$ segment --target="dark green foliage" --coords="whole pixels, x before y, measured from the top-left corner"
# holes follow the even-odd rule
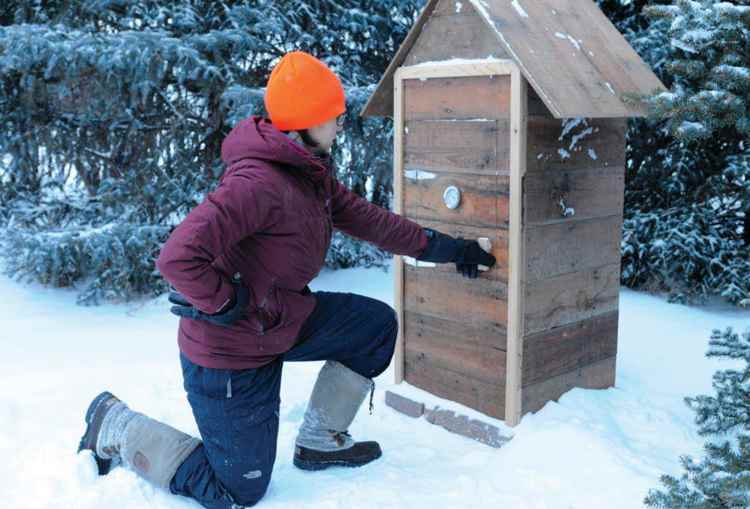
[[[696,413],[696,422],[699,426],[699,434],[715,438],[724,435],[731,435],[728,440],[707,442],[704,447],[706,455],[699,463],[689,456],[681,456],[680,461],[685,471],[680,479],[667,475],[660,477],[665,489],[651,490],[643,502],[650,507],[668,509],[747,509],[750,505],[750,417],[750,328],[741,336],[729,329],[723,332],[718,330],[713,331],[707,356],[738,361],[745,364],[738,369],[720,370],[714,374],[713,383],[716,396],[685,397],[685,401]]]
[[[633,122],[628,136],[622,283],[631,287],[667,292],[672,301],[702,301],[711,295],[721,295],[734,304],[750,305],[750,281],[746,276],[750,262],[745,224],[750,202],[750,147],[747,142],[746,119],[750,89],[746,77],[750,60],[750,8],[725,2],[679,0],[674,2],[647,2],[646,10],[651,16],[648,28],[625,33],[639,52],[672,91],[654,97],[650,118]],[[643,15],[639,22],[625,22],[628,27],[642,26]]]
[[[252,114],[263,114],[263,87],[276,60],[289,50],[302,49],[322,57],[342,78],[347,88],[348,128],[336,153],[340,180],[380,206],[388,206],[391,195],[392,132],[388,121],[359,119],[359,111],[415,18],[424,0],[334,1],[264,0],[257,2],[192,0],[144,1],[122,0],[35,1],[6,1],[0,9],[0,110],[5,124],[0,139],[0,183],[0,225],[12,225],[3,238],[9,273],[60,286],[93,281],[81,291],[84,302],[92,302],[99,298],[123,298],[160,289],[158,275],[153,274],[153,259],[171,229],[214,188],[223,167],[220,160],[221,142],[235,123]],[[347,237],[338,237],[328,259],[329,266],[384,263],[386,254]]]
[[[386,253],[370,243],[362,242],[354,242],[350,237],[338,231],[333,234],[330,247],[326,257],[326,266],[335,269],[357,267],[355,266],[368,267],[383,267],[387,265]]]
[[[420,10],[425,0],[309,0],[213,1],[205,0],[11,0],[0,5],[0,107],[5,125],[0,137],[0,175],[0,226],[9,221],[28,235],[6,236],[7,255],[28,248],[31,233],[95,230],[120,220],[134,226],[173,226],[212,189],[222,168],[219,159],[221,141],[234,123],[251,114],[263,114],[263,87],[273,64],[288,50],[302,49],[320,56],[341,75],[348,89],[348,126],[337,150],[338,175],[351,189],[383,207],[390,205],[392,182],[392,125],[388,119],[359,119],[358,113]],[[750,241],[748,211],[747,79],[742,80],[749,61],[747,15],[739,2],[648,0],[597,0],[599,5],[672,92],[657,98],[653,117],[631,121],[628,140],[622,282],[628,286],[667,292],[672,300],[690,301],[721,294],[735,304],[750,304],[747,272]],[[348,237],[337,234],[326,262],[332,267],[385,263],[387,254]],[[59,284],[95,276],[79,270],[80,276],[59,278]],[[145,250],[155,253],[163,237]],[[59,237],[45,236],[52,248]]]
[[[672,93],[661,94],[654,99],[653,110],[654,117],[666,118],[666,126],[675,137],[687,141],[702,140],[718,137],[726,143],[736,146],[736,142],[750,135],[750,32],[750,7],[725,2],[721,3],[709,0],[696,1],[678,0],[674,5],[649,7],[646,12],[657,19],[664,18],[671,23],[668,31],[673,51],[671,60],[667,66],[667,71],[676,78]]]
[[[709,343],[710,347],[706,356],[723,359],[730,359],[745,364],[739,369],[730,369],[719,371],[713,376],[713,386],[716,391],[716,396],[700,396],[693,398],[686,398],[686,403],[697,413],[696,422],[700,427],[699,432],[703,435],[713,435],[727,433],[735,429],[741,429],[750,430],[750,328],[741,336],[730,329],[724,331],[714,330]]]
[[[77,228],[69,227],[61,231],[36,231],[9,227],[7,242],[11,247],[11,256],[6,256],[5,267],[7,272],[20,280],[36,281],[59,287],[67,287],[80,280],[86,283],[77,297],[80,304],[97,304],[103,300],[125,301],[139,295],[157,295],[167,290],[168,286],[161,278],[153,266],[161,241],[170,232],[168,227],[118,222],[95,228],[85,227]]]

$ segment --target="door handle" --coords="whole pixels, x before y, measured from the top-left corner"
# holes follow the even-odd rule
[[[491,247],[491,242],[489,238],[479,238],[477,241],[481,248],[486,252],[491,253],[492,245]],[[489,271],[491,268],[483,265],[478,265],[478,270],[483,271]]]
[[[414,267],[423,268],[433,268],[437,267],[437,263],[416,260],[415,258],[407,256],[402,256],[403,262]],[[489,238],[478,238],[477,241],[481,248],[485,251],[489,253],[491,252],[491,243]],[[489,267],[482,265],[478,265],[478,270],[483,271],[488,271],[491,269]]]

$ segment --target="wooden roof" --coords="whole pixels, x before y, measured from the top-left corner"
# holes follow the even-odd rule
[[[644,105],[624,101],[624,94],[645,94],[664,91],[665,87],[594,2],[589,0],[463,0],[473,7],[474,15],[481,16],[497,41],[499,53],[510,56],[519,66],[523,74],[550,111],[556,118],[589,117],[629,117],[646,115]],[[365,116],[391,116],[393,112],[393,79],[395,72],[403,63],[439,2],[452,0],[429,0],[418,20],[406,38],[361,114]],[[485,59],[486,53],[475,57]]]

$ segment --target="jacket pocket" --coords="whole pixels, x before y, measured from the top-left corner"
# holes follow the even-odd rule
[[[255,312],[256,317],[256,321],[259,326],[259,334],[263,335],[274,332],[284,327],[290,323],[287,299],[283,295],[283,289],[279,288],[274,281],[268,291],[266,298],[261,301]]]

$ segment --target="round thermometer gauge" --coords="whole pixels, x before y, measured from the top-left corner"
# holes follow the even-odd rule
[[[459,189],[455,186],[449,186],[444,192],[443,199],[446,206],[450,209],[455,209],[459,207],[461,200],[461,193]]]

